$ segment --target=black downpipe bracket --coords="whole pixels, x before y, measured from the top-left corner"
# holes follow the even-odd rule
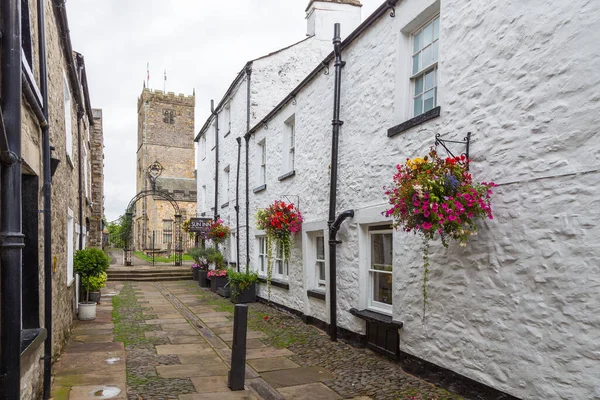
[[[215,112],[214,104],[214,100],[211,100],[211,112],[215,119],[215,172],[215,189],[214,212],[214,221],[216,222],[219,216],[218,210],[219,208],[218,202],[219,192],[219,136],[218,113]]]
[[[236,185],[236,203],[235,207],[236,217],[236,225],[237,229],[236,240],[236,263],[237,271],[240,272],[240,238],[239,215],[239,190],[240,170],[241,148],[241,137],[237,137],[236,139],[238,146],[237,164]]]
[[[43,359],[44,365],[43,398],[48,400],[51,395],[52,335],[53,323],[52,303],[53,299],[52,286],[53,277],[52,266],[52,218],[51,195],[52,181],[51,152],[49,127],[46,123],[42,128],[43,166],[43,204],[44,220],[43,224],[44,234],[44,322],[47,333],[44,345],[44,354]],[[44,0],[38,0],[37,4],[38,16],[39,54],[40,88],[42,99],[42,112],[44,117],[48,122],[48,94],[47,73]]]
[[[249,156],[250,125],[251,89],[251,74],[252,70],[250,66],[246,66],[247,84],[247,126],[246,133],[244,137],[245,141],[245,188],[246,206],[245,213],[246,235],[246,269],[248,270],[250,263],[250,255],[249,251],[250,243],[249,210]]]
[[[22,260],[22,252],[24,245],[24,236],[22,232],[22,167],[20,162],[21,154],[21,115],[22,83],[21,54],[21,0],[2,0],[0,9],[3,25],[1,73],[2,72],[1,104],[7,141],[6,142],[8,153],[13,155],[1,165],[0,215],[0,257],[2,268],[0,268],[0,313],[2,321],[0,331],[0,398],[10,400],[20,399],[20,370],[21,320],[22,306],[21,302],[22,286],[21,276]]]
[[[332,126],[331,172],[330,185],[330,196],[328,222],[329,232],[329,295],[330,317],[329,332],[331,341],[337,341],[337,278],[336,273],[337,261],[336,246],[341,242],[336,239],[337,233],[342,222],[348,217],[353,217],[354,211],[352,210],[346,211],[339,215],[337,219],[335,217],[337,197],[338,163],[338,149],[340,128],[343,123],[340,119],[341,74],[341,70],[345,64],[341,56],[341,49],[340,24],[335,22],[333,43],[334,47],[334,66],[335,70],[334,89],[334,100]]]

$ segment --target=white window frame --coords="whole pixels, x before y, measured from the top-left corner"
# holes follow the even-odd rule
[[[284,126],[283,154],[284,165],[285,171],[282,173],[287,173],[295,171],[295,136],[296,132],[295,125],[295,114],[289,118],[285,121]]]
[[[259,167],[259,186],[266,184],[266,176],[267,162],[266,143],[266,139],[262,139],[258,144],[259,162],[260,162]]]
[[[72,125],[71,102],[71,97],[70,88],[67,77],[63,70],[63,80],[64,102],[64,112],[65,126],[66,148],[66,153],[71,161],[73,157],[73,142]]]
[[[229,196],[230,186],[230,166],[227,166],[224,170],[224,183],[223,181],[224,187],[223,194],[223,199],[222,204],[227,204],[230,200]]]
[[[440,14],[436,14],[411,34],[410,84],[411,96],[411,115],[415,117],[429,111],[438,106],[438,78],[439,40]],[[428,92],[433,96],[433,106],[425,111],[425,96]],[[429,27],[431,27],[431,42],[423,46],[423,37]],[[423,66],[423,55],[431,53],[430,61]],[[432,81],[430,87],[427,86],[427,77],[431,76]],[[415,57],[417,57],[417,66],[415,70]],[[420,107],[416,107],[417,101],[420,102]]]
[[[320,290],[326,290],[327,284],[327,265],[326,254],[325,237],[322,233],[314,236],[314,248],[315,270],[315,289]],[[318,242],[319,238],[323,240],[323,259],[319,259],[318,250]],[[323,269],[324,279],[321,279],[320,275],[320,271],[321,265]]]
[[[85,192],[85,196],[89,201],[89,181],[88,177],[89,173],[88,160],[88,154],[87,145],[85,144],[83,145],[84,151],[84,176]]]
[[[367,300],[368,308],[386,314],[392,314],[393,300],[393,230],[383,226],[378,230],[376,225],[373,229],[368,231],[367,255],[368,267],[368,298]],[[388,272],[380,270],[376,270],[372,268],[372,236],[382,234],[388,234],[392,235],[392,271]],[[374,280],[373,278],[375,273],[384,274],[390,274],[392,277],[392,292],[391,294],[392,304],[381,303],[374,300]]]
[[[206,135],[208,134],[206,134],[202,136],[200,140],[200,144],[201,160],[205,160],[206,159],[207,151],[207,140]]]
[[[72,210],[68,208],[66,225],[67,223],[67,269],[66,282],[67,286],[71,286],[74,280],[74,243],[75,237],[74,233],[75,229],[74,214]]]
[[[272,278],[283,281],[287,281],[289,276],[289,261],[284,261],[283,256],[280,246],[277,244],[273,250],[274,252],[273,263]]]
[[[267,276],[267,267],[268,263],[267,256],[267,236],[256,236],[257,253],[257,257],[256,272],[261,276]]]
[[[231,257],[230,262],[237,263],[237,258],[236,233],[232,232],[229,238],[230,256]]]
[[[206,210],[207,204],[207,189],[206,185],[203,185],[202,188],[202,211],[204,212],[208,210]]]

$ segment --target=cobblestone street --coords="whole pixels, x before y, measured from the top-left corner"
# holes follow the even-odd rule
[[[227,376],[231,354],[233,303],[190,281],[178,282],[128,283],[113,285],[112,311],[109,297],[104,297],[97,320],[78,324],[66,352],[58,363],[53,392],[55,399],[113,398],[118,399],[172,399],[176,400],[285,398],[290,399],[455,399],[459,397],[403,372],[399,365],[367,349],[358,349],[341,342],[334,343],[321,331],[297,318],[260,303],[249,304],[247,348],[246,391],[232,392],[227,388]],[[89,362],[75,362],[83,352],[89,354]]]

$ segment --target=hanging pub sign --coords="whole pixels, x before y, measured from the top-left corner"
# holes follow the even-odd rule
[[[190,218],[189,223],[189,232],[199,233],[200,236],[207,237],[212,223],[212,218]]]

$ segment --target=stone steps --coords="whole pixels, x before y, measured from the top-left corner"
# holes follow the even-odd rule
[[[151,270],[147,269],[143,270],[138,269],[124,270],[112,270],[109,268],[107,272],[108,277],[108,281],[167,281],[190,280],[192,279],[193,275],[190,269],[186,268],[182,269],[181,268],[174,270]]]

